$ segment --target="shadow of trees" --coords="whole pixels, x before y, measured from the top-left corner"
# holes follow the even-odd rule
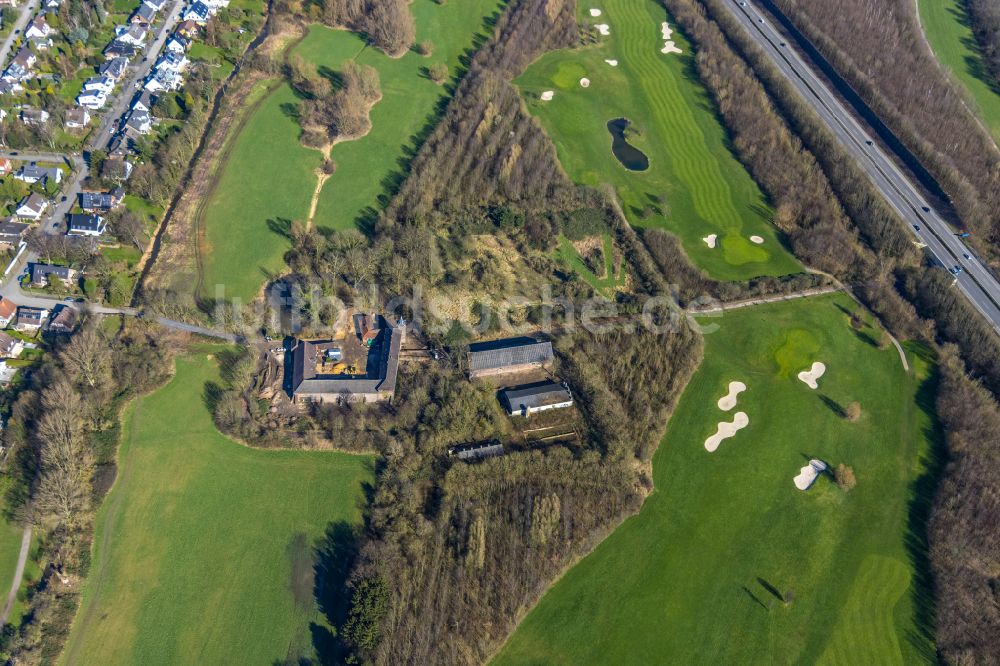
[[[318,606],[326,621],[326,626],[313,621],[310,626],[313,645],[320,662],[324,664],[340,664],[346,660],[347,652],[337,633],[346,619],[350,606],[350,593],[347,584],[351,569],[358,554],[358,535],[356,529],[345,521],[337,521],[329,524],[324,535],[314,546],[314,595]]]

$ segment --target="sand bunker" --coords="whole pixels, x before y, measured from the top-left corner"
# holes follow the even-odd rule
[[[720,422],[716,433],[708,438],[704,443],[705,449],[709,452],[714,452],[718,448],[722,441],[735,435],[737,431],[741,430],[749,424],[749,419],[746,413],[742,412],[737,412],[734,416],[733,422]]]
[[[718,236],[717,234],[710,234],[702,239],[706,244],[710,248],[715,248],[717,244],[717,240]]]
[[[591,81],[587,78],[585,77],[580,79],[580,85],[585,88],[589,87]]]
[[[749,240],[754,243],[759,245],[764,243],[764,238],[761,237],[756,235],[749,236]]]
[[[672,36],[672,30],[667,22],[661,22],[661,35],[664,42],[664,46],[661,50],[661,53],[666,54],[675,53],[680,54],[682,51],[671,38]]]
[[[618,60],[614,59],[606,59],[605,62],[611,66],[615,67],[618,66]]]
[[[804,491],[810,488],[821,473],[827,470],[827,464],[821,460],[815,459],[811,459],[808,465],[801,468],[799,473],[793,480],[796,487],[800,490]]]
[[[724,411],[728,411],[734,408],[737,403],[737,396],[747,389],[746,385],[742,382],[738,381],[731,381],[728,386],[728,394],[719,399],[717,404],[719,409]]]
[[[798,378],[813,390],[818,388],[817,380],[825,373],[826,367],[824,363],[820,362],[814,362],[809,370],[798,373]]]
[[[595,27],[601,35],[606,36],[610,34],[610,26],[607,24],[596,24]]]
[[[597,17],[601,16],[602,13],[600,9],[592,8],[589,11],[591,16],[593,17]]]
[[[550,90],[541,92],[540,99],[543,101],[548,101],[552,100],[554,95],[554,91]]]

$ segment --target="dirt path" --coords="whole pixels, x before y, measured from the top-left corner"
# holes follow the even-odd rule
[[[312,229],[318,205],[323,188],[326,182],[332,174],[326,173],[324,168],[326,164],[331,158],[331,153],[335,142],[324,145],[321,151],[325,163],[314,172],[317,177],[317,183],[311,198],[309,211],[306,223],[306,230]]]
[[[841,291],[842,287],[835,285],[824,287],[814,288],[788,294],[782,294],[723,303],[718,303],[702,307],[688,308],[687,313],[694,315],[709,314],[774,302],[794,300]]]
[[[20,587],[23,576],[27,558],[29,553],[32,535],[32,526],[28,525],[24,529],[22,536],[21,548],[13,580],[0,620],[0,626],[6,624],[17,598],[17,594]]]

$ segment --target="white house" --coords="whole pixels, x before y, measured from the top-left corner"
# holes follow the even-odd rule
[[[23,108],[20,115],[23,123],[31,125],[40,125],[48,122],[50,116],[49,112],[43,109]]]
[[[66,112],[64,119],[64,123],[67,128],[79,129],[88,126],[91,119],[88,109],[84,107],[79,107],[81,108],[72,109]]]
[[[123,128],[126,132],[130,131],[141,135],[145,135],[152,131],[152,118],[147,112],[141,111],[130,111]]]
[[[149,31],[147,27],[139,24],[132,24],[128,26],[117,26],[115,30],[116,36],[116,41],[133,46],[140,47],[144,44]]]
[[[48,201],[38,193],[32,193],[20,202],[15,212],[18,217],[37,221],[41,218],[48,206]]]
[[[175,53],[182,54],[186,53],[190,45],[190,40],[189,40],[181,35],[175,33],[166,43],[166,50],[171,53]]]
[[[54,31],[48,24],[43,15],[39,15],[31,22],[24,32],[24,38],[31,40],[41,40],[48,39]]]
[[[91,91],[84,91],[79,94],[76,100],[79,105],[92,110],[98,110],[104,107],[107,101],[107,93],[100,90],[93,90]]]
[[[213,16],[218,10],[229,6],[231,0],[200,0],[208,6]]]
[[[194,21],[195,23],[202,24],[207,23],[209,17],[211,12],[208,6],[200,0],[197,0],[186,9],[182,17],[182,21]]]
[[[154,97],[148,92],[143,92],[136,97],[131,107],[132,111],[136,111],[150,113],[152,110],[154,103]]]
[[[115,80],[109,76],[100,76],[96,77],[91,77],[84,83],[83,88],[84,91],[93,92],[99,91],[108,94],[112,92],[115,86]]]
[[[89,236],[98,237],[102,235],[106,228],[106,222],[104,218],[98,215],[92,214],[70,214],[68,217],[68,234],[78,236]]]

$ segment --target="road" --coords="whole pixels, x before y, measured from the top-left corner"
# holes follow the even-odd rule
[[[1000,333],[1000,283],[990,270],[984,266],[922,194],[920,190],[864,128],[794,46],[771,23],[768,17],[748,2],[728,0],[722,4],[734,15],[850,154],[856,158],[876,188],[907,224],[917,240],[926,246],[941,265],[949,269],[959,265],[963,270],[954,278],[957,288],[989,322],[996,332]]]
[[[32,527],[29,525],[23,529],[21,547],[12,584],[5,603],[0,619],[0,626],[6,624],[17,598],[17,594],[19,590],[25,569],[27,558],[29,554],[32,535]]]
[[[0,47],[0,70],[5,69],[15,40],[19,37],[29,22],[36,13],[40,4],[40,0],[29,0],[21,9],[19,14],[12,27],[11,31]]]

